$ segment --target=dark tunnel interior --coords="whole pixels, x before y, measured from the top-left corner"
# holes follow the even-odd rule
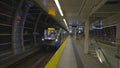
[[[41,40],[44,34],[44,29],[50,28],[50,27],[58,29],[60,29],[60,28],[66,31],[66,29],[56,20],[40,7],[35,1],[31,0],[0,0],[0,59],[1,59],[0,61],[2,61],[10,58],[12,60],[11,58],[16,57],[18,55],[23,55],[32,53],[36,50],[41,48],[40,47],[42,44]],[[8,63],[10,63],[9,61]]]

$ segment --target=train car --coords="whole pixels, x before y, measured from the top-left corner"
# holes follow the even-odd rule
[[[44,37],[42,39],[42,44],[45,46],[49,47],[53,47],[58,48],[61,42],[61,34],[59,29],[51,28],[47,28],[49,29],[45,29],[44,32]]]

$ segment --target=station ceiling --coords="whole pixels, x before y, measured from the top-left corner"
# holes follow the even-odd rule
[[[91,20],[91,22],[97,22],[99,20],[103,20],[104,25],[105,24],[108,25],[113,24],[112,21],[113,20],[116,18],[117,19],[118,18],[117,15],[120,15],[120,1],[118,0],[109,0],[95,12],[90,16]],[[111,19],[111,17],[112,17],[112,18]],[[113,17],[114,17],[114,18],[113,19]],[[108,20],[109,20],[109,21],[108,22]],[[106,23],[107,23],[108,24],[106,24]]]
[[[85,20],[89,18],[91,23],[93,23],[97,21],[98,20],[102,20],[107,18],[111,16],[112,15],[119,13],[120,13],[120,4],[119,0],[59,0],[59,2],[61,6],[61,8],[63,12],[64,16],[61,16],[55,3],[54,0],[36,0],[45,11],[49,13],[50,11],[53,13],[51,13],[53,17],[54,18],[59,21],[62,25],[65,25],[63,21],[63,18],[65,18],[67,22],[68,25],[80,25],[85,22]]]

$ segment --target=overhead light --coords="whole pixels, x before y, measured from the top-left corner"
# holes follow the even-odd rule
[[[67,23],[65,19],[63,19],[64,22],[68,30],[69,30]]]
[[[62,20],[65,22],[66,26],[67,24],[67,23],[65,19]]]
[[[48,15],[49,14],[53,16],[56,16],[56,13],[54,9],[52,8],[51,7],[48,11]]]
[[[54,0],[56,5],[57,5],[57,7],[61,15],[62,17],[63,15],[63,14],[60,4],[58,0]]]

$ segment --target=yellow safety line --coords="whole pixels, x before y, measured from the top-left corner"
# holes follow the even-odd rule
[[[66,39],[60,47],[53,56],[50,60],[45,66],[44,68],[56,68],[60,58],[63,51],[68,40],[68,36]]]

